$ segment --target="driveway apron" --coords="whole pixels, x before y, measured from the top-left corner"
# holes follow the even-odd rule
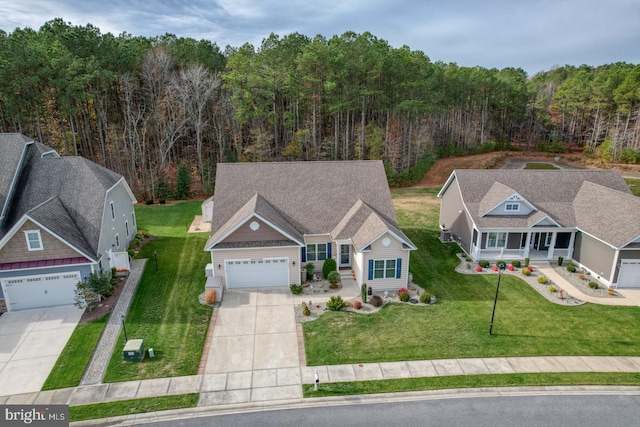
[[[276,287],[272,288],[251,288],[225,291],[224,300],[219,310],[213,333],[205,374],[227,373],[284,368],[299,368],[298,350],[293,296],[288,287]]]
[[[24,310],[5,313],[0,318],[0,396],[6,396],[40,391],[50,372],[84,312],[73,306],[59,306],[54,307]]]

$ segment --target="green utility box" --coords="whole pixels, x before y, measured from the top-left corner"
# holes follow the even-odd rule
[[[141,361],[144,356],[145,351],[144,350],[144,344],[142,339],[131,339],[133,340],[128,340],[124,348],[123,353],[123,357],[125,361]]]

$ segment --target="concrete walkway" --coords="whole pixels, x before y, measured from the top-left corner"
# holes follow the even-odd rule
[[[285,401],[292,403],[303,401],[301,384],[313,384],[316,370],[322,383],[465,375],[559,372],[640,372],[640,357],[578,356],[560,356],[556,357],[518,357],[428,360],[289,368],[280,368],[155,379],[93,385],[0,397],[0,404],[61,404],[78,405],[121,400],[190,393],[200,393],[199,407],[217,405]]]
[[[130,303],[135,292],[146,263],[147,259],[131,260],[129,275],[126,281],[123,289],[105,327],[98,343],[94,351],[88,366],[81,380],[80,385],[84,386],[96,384],[100,384],[104,376],[110,359],[114,349],[118,343],[118,339],[122,326],[121,315],[126,315],[128,311]]]
[[[561,288],[565,290],[572,296],[586,302],[604,305],[617,306],[636,306],[640,305],[640,299],[626,297],[625,293],[618,290],[618,292],[626,298],[606,298],[590,296],[585,294],[556,272],[549,262],[537,262],[537,267],[539,272],[547,277],[552,281],[558,284]],[[629,295],[633,295],[630,292]]]

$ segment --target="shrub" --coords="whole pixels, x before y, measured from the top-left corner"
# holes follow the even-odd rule
[[[164,199],[159,199],[159,204],[165,204],[166,202],[166,200]]]
[[[328,279],[329,274],[334,271],[337,271],[337,267],[335,259],[329,258],[324,261],[324,262],[322,270],[324,279]]]
[[[519,260],[515,260],[511,262],[511,265],[516,268],[519,268],[521,266],[521,262]]]
[[[147,199],[146,201],[146,205],[152,205],[154,201],[152,200],[154,199]]]
[[[494,272],[498,272],[499,268],[497,264],[493,266],[492,269]]]
[[[350,301],[344,301],[344,306],[346,307],[350,307],[352,305]]]
[[[564,259],[561,255],[559,258],[558,256],[557,264],[558,262],[558,266],[562,266],[563,264]]]
[[[379,307],[382,305],[383,301],[381,297],[377,295],[373,295],[369,297],[369,303],[375,307]]]
[[[524,263],[525,267],[528,267],[529,265],[530,260],[528,257],[524,259]]]
[[[140,245],[141,241],[138,237],[134,238],[132,242],[133,246],[138,247]]]
[[[521,271],[523,275],[528,276],[532,275],[531,274],[531,270],[528,268],[523,268]]]
[[[420,295],[419,299],[421,303],[429,304],[432,296],[430,293],[425,291]]]
[[[177,199],[186,199],[190,195],[191,183],[191,178],[190,173],[188,167],[184,164],[180,164],[177,174],[176,179],[175,193]]]
[[[340,274],[336,271],[331,271],[328,276],[328,280],[331,288],[335,288],[337,287],[339,282],[340,282]]]
[[[312,280],[313,278],[313,274],[315,269],[315,265],[312,263],[307,263],[305,267],[305,268],[307,272],[307,280]]]
[[[592,289],[598,289],[599,286],[597,282],[596,282],[590,281],[592,282],[589,282],[588,286]]]
[[[306,303],[304,302],[302,302],[302,314],[305,316],[309,316],[310,314],[310,309]]]
[[[510,265],[506,268],[510,271],[514,271],[515,269],[513,265]]]
[[[537,283],[543,284],[547,284],[548,280],[545,276],[539,276],[537,280],[539,282]]]
[[[301,285],[295,284],[291,284],[290,287],[291,292],[296,295],[300,294],[303,290],[303,286]]]
[[[501,267],[499,266],[503,266],[503,268],[506,268],[507,264],[504,260],[501,260],[496,262],[496,266]]]
[[[402,288],[397,291],[397,295],[399,296],[404,293],[409,294],[409,293],[408,289],[404,288]]]
[[[575,266],[571,265],[567,265],[566,270],[571,273],[575,273],[577,270]]]
[[[127,252],[130,257],[134,257],[135,255],[135,250],[133,249],[128,249]]]
[[[148,238],[150,237],[150,233],[149,231],[145,229],[140,229],[137,234],[141,234],[139,235],[143,237],[141,238]]]
[[[363,303],[366,303],[367,301],[367,287],[366,283],[363,283],[361,286],[361,296]]]
[[[557,288],[555,286],[551,285],[547,287],[548,291],[553,293],[557,292]]]
[[[205,303],[211,305],[217,303],[217,292],[215,289],[211,290],[206,291],[205,296]]]
[[[326,305],[328,310],[333,311],[337,311],[341,310],[344,306],[344,302],[341,296],[339,295],[335,295],[330,298]]]
[[[482,267],[478,265],[475,269],[477,273],[478,272],[482,272],[483,270],[483,268]]]
[[[408,302],[410,300],[410,296],[409,293],[402,293],[398,295],[400,296],[399,297],[400,301],[404,302]]]
[[[573,260],[569,260],[567,264],[568,268],[569,266],[574,267],[575,265]]]
[[[490,264],[488,260],[479,260],[478,263],[479,266],[483,268],[488,268]]]
[[[586,278],[586,276],[585,275],[581,273],[582,274],[578,274],[580,275],[578,276],[580,280],[585,280]]]
[[[359,310],[360,309],[362,305],[360,301],[358,300],[356,300],[353,304],[353,308],[357,310]]]

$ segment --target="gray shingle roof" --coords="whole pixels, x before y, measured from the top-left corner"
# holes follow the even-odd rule
[[[482,215],[486,213],[508,197],[515,193],[515,190],[499,182],[494,182],[490,189],[487,192],[479,204],[479,214]]]
[[[39,143],[29,146],[29,154],[16,186],[17,190],[12,200],[5,223],[0,229],[0,239],[24,214],[34,215],[55,229],[58,235],[92,257],[97,256],[106,191],[123,178],[119,175],[82,157],[62,157],[40,156],[51,148]],[[4,140],[0,140],[0,159],[4,159],[4,151],[8,145],[3,144]]]
[[[335,229],[359,200],[365,203],[381,220],[409,242],[399,229],[382,161],[330,161],[326,162],[276,162],[219,164],[217,168],[213,211],[212,234],[207,247],[223,234],[218,230],[227,230],[241,218],[245,218],[252,208],[251,199],[255,198],[255,209],[261,209],[264,217],[298,239],[307,234],[326,234]]]
[[[614,171],[584,170],[564,170],[554,171],[532,170],[458,170],[454,171],[464,202],[478,228],[528,228],[546,214],[562,226],[567,227],[577,227],[617,247],[621,244],[628,242],[640,235],[640,200],[632,195],[627,185],[618,172]],[[496,182],[516,191],[539,210],[526,215],[480,216],[481,204]],[[615,231],[611,229],[611,224],[618,224]]]
[[[24,163],[23,155],[26,158],[26,150],[28,146],[34,142],[34,141],[21,134],[13,133],[0,133],[0,229],[7,215],[10,202],[9,198],[13,180],[18,178],[20,170]]]

